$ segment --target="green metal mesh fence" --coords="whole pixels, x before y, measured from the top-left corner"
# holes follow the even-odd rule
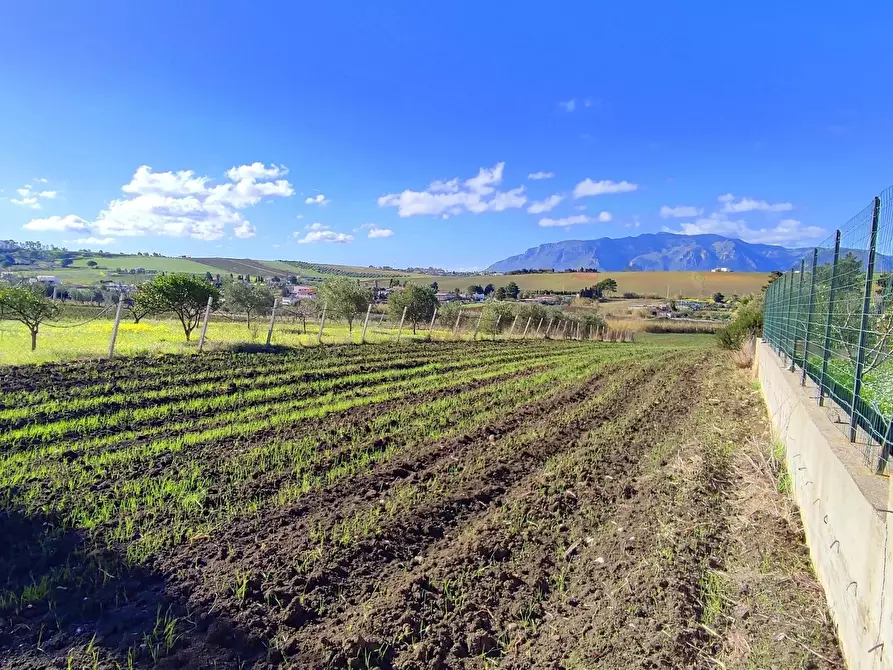
[[[808,250],[798,262],[769,285],[765,299],[764,338],[783,358],[792,371],[799,370],[802,384],[813,390],[815,398],[849,440],[860,445],[866,463],[880,471],[889,462],[893,437],[893,273],[893,187],[885,191],[832,236],[815,248]]]

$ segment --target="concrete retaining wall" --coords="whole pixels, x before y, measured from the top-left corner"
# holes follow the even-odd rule
[[[757,344],[757,367],[762,390],[777,436],[785,445],[787,466],[791,476],[794,498],[799,507],[813,564],[825,592],[831,615],[837,626],[841,647],[848,664],[853,670],[893,670],[893,511],[893,486],[887,478],[874,475],[864,466],[857,450],[832,423],[800,384],[800,372],[790,373],[767,343]]]

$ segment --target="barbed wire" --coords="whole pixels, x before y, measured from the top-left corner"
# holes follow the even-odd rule
[[[62,325],[60,324],[55,324],[48,322],[44,322],[40,325],[61,329],[72,328],[81,326],[91,322],[101,317],[114,307],[118,305],[109,305],[96,315],[82,322],[71,324]]]

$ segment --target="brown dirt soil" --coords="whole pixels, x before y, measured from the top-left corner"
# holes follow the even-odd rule
[[[348,668],[409,670],[427,668],[550,668],[568,670],[600,668],[827,668],[842,664],[835,637],[811,571],[796,513],[782,491],[784,480],[771,458],[765,413],[758,393],[728,359],[706,350],[666,351],[635,364],[608,365],[581,384],[456,435],[424,441],[349,478],[310,491],[292,505],[228,522],[210,534],[163,552],[139,569],[127,568],[105,551],[89,555],[97,570],[72,569],[82,581],[72,587],[68,625],[34,647],[34,627],[48,615],[43,605],[0,619],[0,667],[14,667],[95,667],[127,667],[127,649],[138,648],[135,666],[178,668]],[[76,532],[48,533],[54,519],[27,519],[0,512],[0,533],[16,540],[0,551],[4,563],[17,553],[60,566],[70,564],[82,539]],[[245,500],[277,484],[261,479],[246,486]],[[352,423],[374,416],[373,408],[361,408],[340,418]],[[170,644],[161,645],[170,621]],[[89,581],[99,571],[111,578]],[[19,564],[23,574],[36,566]]]

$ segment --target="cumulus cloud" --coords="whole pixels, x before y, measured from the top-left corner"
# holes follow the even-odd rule
[[[718,202],[723,203],[722,212],[729,213],[743,213],[752,211],[775,212],[781,212],[793,210],[793,206],[790,202],[771,203],[746,197],[738,199],[731,192],[717,197]]]
[[[41,200],[46,199],[55,199],[57,195],[57,191],[49,190],[36,191],[31,185],[26,185],[16,190],[20,198],[11,198],[10,202],[15,205],[36,209],[41,209]],[[38,179],[38,181],[44,183],[47,181]]]
[[[613,218],[611,212],[603,211],[596,217],[592,217],[585,215],[575,215],[568,217],[556,219],[548,218],[539,219],[538,225],[542,227],[565,227],[573,225],[597,222],[610,222]]]
[[[638,185],[627,181],[615,182],[612,180],[604,180],[596,181],[588,178],[577,184],[573,193],[573,198],[578,199],[583,197],[630,192],[638,190]]]
[[[89,237],[79,238],[71,240],[67,240],[66,243],[94,246],[105,246],[116,242],[114,238],[108,237],[105,238]]]
[[[828,231],[820,227],[804,225],[801,221],[794,219],[783,219],[773,226],[758,228],[753,228],[742,220],[729,220],[719,213],[709,217],[697,219],[696,221],[680,224],[680,230],[664,229],[668,231],[687,235],[712,234],[741,239],[750,243],[779,244],[800,243],[824,238]]]
[[[548,212],[553,209],[564,200],[565,196],[558,194],[554,194],[541,201],[532,202],[527,209],[527,212],[533,214],[538,214]]]
[[[393,230],[385,228],[380,228],[373,224],[369,229],[368,238],[378,239],[392,237],[394,234]]]
[[[326,225],[319,222],[315,222],[305,227],[307,229],[313,231],[328,230],[330,227]],[[298,233],[295,234],[298,235]]]
[[[318,205],[323,206],[327,205],[330,201],[321,192],[315,196],[307,197],[304,202],[309,205],[315,204]]]
[[[571,99],[566,101],[559,101],[558,106],[562,109],[567,112],[573,112],[576,108],[576,98]]]
[[[528,179],[533,180],[538,180],[549,179],[553,178],[555,174],[554,172],[539,171],[537,172],[528,174]]]
[[[499,162],[491,168],[481,168],[476,176],[460,182],[459,178],[433,181],[424,191],[405,190],[401,193],[390,194],[379,197],[377,202],[379,207],[397,207],[399,217],[408,217],[420,215],[438,216],[445,218],[467,212],[476,213],[491,211],[501,211],[523,207],[527,201],[524,185],[507,191],[496,190],[503,180],[504,162]]]
[[[664,205],[660,209],[660,216],[663,218],[688,218],[700,216],[703,212],[703,210],[694,206],[689,206],[681,205],[673,207]]]
[[[342,233],[329,230],[314,230],[309,232],[302,238],[298,240],[298,243],[303,244],[317,243],[321,242],[326,243],[338,243],[343,244],[353,242],[354,238],[351,234]]]
[[[293,186],[283,177],[289,171],[283,166],[256,163],[234,167],[226,171],[227,181],[213,186],[211,177],[197,175],[190,170],[155,172],[147,165],[138,167],[130,182],[121,187],[123,196],[110,202],[91,223],[75,215],[32,220],[23,227],[30,230],[77,230],[103,236],[150,236],[189,237],[208,241],[219,239],[229,230],[237,238],[250,238],[256,234],[256,228],[240,211],[257,204],[264,198],[293,196]]]
[[[64,217],[55,216],[39,219],[34,219],[25,224],[23,228],[27,230],[43,232],[87,232],[90,228],[90,224],[80,217],[73,215],[68,215]]]

